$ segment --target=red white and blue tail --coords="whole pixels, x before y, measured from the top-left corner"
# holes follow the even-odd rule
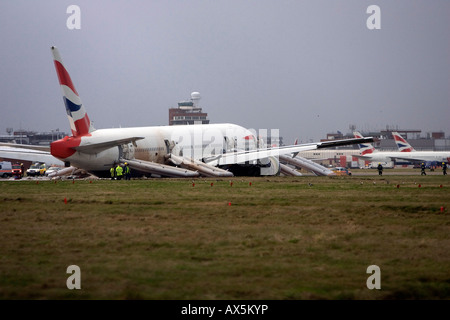
[[[417,151],[397,132],[392,132],[392,134],[399,150],[401,152],[406,152]]]
[[[376,150],[371,143],[366,143],[362,144],[358,144],[359,147],[361,152],[361,155],[364,155],[374,153],[375,149]],[[355,131],[356,132],[353,132],[355,138],[364,138],[360,133]]]
[[[54,62],[60,85],[72,133],[73,136],[81,136],[86,135],[95,130],[88,116],[80,98],[64,65],[58,50],[56,47],[52,46],[51,48],[54,60]]]

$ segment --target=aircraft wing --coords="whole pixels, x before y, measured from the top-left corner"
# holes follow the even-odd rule
[[[408,161],[413,162],[423,162],[428,161],[417,157],[413,157],[407,156],[409,157],[391,157],[392,159]],[[408,154],[412,153],[413,152],[408,152]]]
[[[363,160],[377,162],[375,161],[380,161],[380,158],[378,154],[376,153],[372,153],[371,156],[359,155],[351,155],[353,156]],[[392,156],[387,155],[383,155],[382,158],[383,160],[381,161],[389,161],[387,160],[393,161],[397,158]],[[374,156],[378,156],[378,158],[374,158]]]
[[[360,159],[369,161],[373,159],[374,158],[370,156],[358,155],[351,155]]]
[[[120,145],[132,142],[133,143],[138,140],[144,139],[144,137],[126,137],[128,138],[124,138],[112,140],[100,141],[92,143],[88,143],[72,148],[74,149],[81,152],[88,153],[97,153],[103,150],[104,150]]]
[[[339,140],[334,140],[321,142],[287,146],[272,148],[263,148],[254,150],[231,152],[222,154],[222,155],[203,160],[210,165],[226,165],[238,163],[244,163],[248,161],[252,161],[269,157],[278,157],[279,155],[294,154],[304,151],[346,145],[373,142],[373,137],[367,137],[365,138],[358,138]]]

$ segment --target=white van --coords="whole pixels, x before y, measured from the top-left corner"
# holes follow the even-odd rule
[[[11,162],[3,161],[1,162],[0,163],[0,177],[6,178],[12,176],[12,167]]]

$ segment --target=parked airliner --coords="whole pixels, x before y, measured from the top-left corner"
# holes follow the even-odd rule
[[[397,160],[416,162],[433,161],[438,161],[439,163],[446,162],[448,163],[450,158],[450,152],[426,151],[415,151],[403,138],[399,139],[398,133],[392,133],[397,135],[394,139],[399,142],[402,148],[401,151],[377,151],[371,143],[363,143],[358,145],[362,154],[354,156],[363,159],[367,161],[378,162],[385,164],[392,161]],[[357,138],[362,138],[363,136],[358,132],[354,132],[354,136]]]
[[[433,162],[435,161],[440,163],[444,162],[448,163],[450,160],[450,151],[417,151],[397,132],[392,132],[395,141],[400,152],[402,152],[402,156],[396,158],[400,159],[415,162]]]

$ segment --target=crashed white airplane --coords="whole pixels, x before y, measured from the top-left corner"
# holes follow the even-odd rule
[[[236,175],[245,176],[278,175],[281,170],[279,156],[295,155],[301,151],[374,141],[372,137],[321,142],[270,148],[258,148],[256,136],[252,131],[235,124],[213,124],[122,128],[104,129],[95,129],[92,124],[60,56],[58,49],[54,45],[51,49],[55,66],[62,92],[72,134],[50,144],[51,155],[61,160],[68,166],[76,167],[98,176],[109,176],[109,169],[116,163],[127,162],[134,173],[165,177],[192,177],[203,176],[224,177]]]

